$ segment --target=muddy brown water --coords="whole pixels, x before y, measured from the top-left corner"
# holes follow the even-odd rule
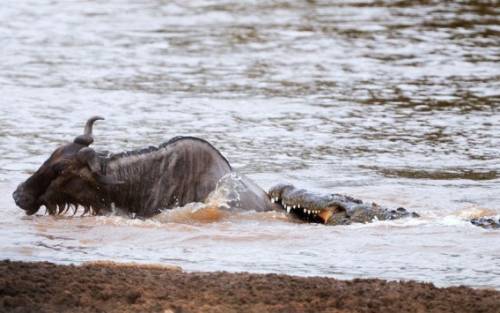
[[[304,276],[359,277],[429,281],[441,286],[464,285],[500,289],[500,232],[473,227],[466,220],[472,216],[500,215],[500,18],[500,8],[495,1],[186,1],[41,1],[6,1],[0,10],[0,156],[0,257],[20,260],[74,263],[101,259],[178,265],[189,271],[216,270],[284,273]],[[108,119],[95,125],[96,148],[117,151],[158,144],[176,135],[195,135],[209,140],[241,171],[266,188],[284,181],[321,193],[340,192],[390,207],[404,206],[420,213],[423,218],[361,225],[329,227],[291,223],[284,214],[218,211],[195,203],[144,221],[113,217],[25,217],[11,199],[11,192],[59,145],[80,133],[84,119],[97,113]]]

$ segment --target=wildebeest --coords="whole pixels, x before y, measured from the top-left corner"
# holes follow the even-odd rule
[[[93,124],[102,117],[92,117],[86,123],[83,135],[76,137],[73,142],[57,148],[35,173],[17,188],[13,195],[15,202],[29,215],[34,214],[41,206],[45,206],[50,214],[61,214],[71,206],[83,206],[86,210],[96,214],[104,214],[116,209],[140,217],[147,217],[157,214],[163,209],[167,209],[193,202],[203,202],[222,177],[232,172],[232,168],[224,156],[207,141],[193,137],[176,137],[158,146],[115,154],[100,153],[89,147],[94,140],[92,134]],[[241,176],[242,184],[247,187],[240,194],[240,205],[257,210],[272,210],[272,204],[264,191],[257,187],[247,177]]]
[[[176,137],[160,145],[137,150],[113,154],[96,151],[90,147],[94,140],[92,130],[94,123],[104,118],[96,116],[86,122],[83,135],[77,136],[74,141],[57,148],[35,173],[24,182],[20,184],[13,194],[16,204],[29,215],[35,214],[41,206],[45,206],[49,214],[63,214],[71,207],[83,206],[86,212],[94,214],[107,214],[111,212],[122,212],[131,216],[150,217],[165,210],[195,202],[204,202],[223,177],[235,173],[228,161],[218,150],[205,140],[193,137]],[[230,203],[232,207],[260,211],[274,210],[286,212],[295,218],[310,222],[315,222],[335,225],[356,222],[368,222],[374,219],[385,220],[418,215],[403,208],[392,210],[386,209],[374,204],[366,204],[359,200],[339,194],[323,195],[316,195],[290,185],[278,184],[267,193],[244,175],[238,175],[239,184],[237,199]]]

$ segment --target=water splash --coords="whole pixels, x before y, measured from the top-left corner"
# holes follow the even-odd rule
[[[230,216],[230,211],[239,208],[240,192],[245,190],[241,176],[235,172],[224,175],[218,182],[214,191],[212,191],[203,203],[197,202],[189,203],[181,207],[176,207],[169,210],[165,210],[153,219],[165,223],[208,223],[220,221]]]

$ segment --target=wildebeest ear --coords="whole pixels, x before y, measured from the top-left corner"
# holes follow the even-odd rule
[[[100,173],[101,170],[100,163],[96,155],[95,151],[91,148],[85,147],[80,150],[77,155],[78,160],[82,163],[87,164],[91,170],[92,173]]]
[[[94,177],[99,183],[107,185],[112,185],[121,184],[124,182],[119,181],[114,178],[110,176],[103,175],[101,169],[101,165],[98,157],[95,151],[92,148],[86,147],[80,150],[77,155],[78,160],[82,163],[86,164],[90,169]]]

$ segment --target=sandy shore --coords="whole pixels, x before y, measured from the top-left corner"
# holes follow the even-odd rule
[[[98,263],[79,266],[64,266],[43,262],[35,263],[0,261],[0,312],[288,312],[468,312],[500,312],[500,292],[492,290],[478,290],[465,287],[438,288],[429,283],[405,282],[391,282],[375,279],[359,279],[348,281],[317,277],[309,278],[270,274],[227,273],[223,272],[207,273],[185,273],[174,267],[121,265],[110,263]]]

